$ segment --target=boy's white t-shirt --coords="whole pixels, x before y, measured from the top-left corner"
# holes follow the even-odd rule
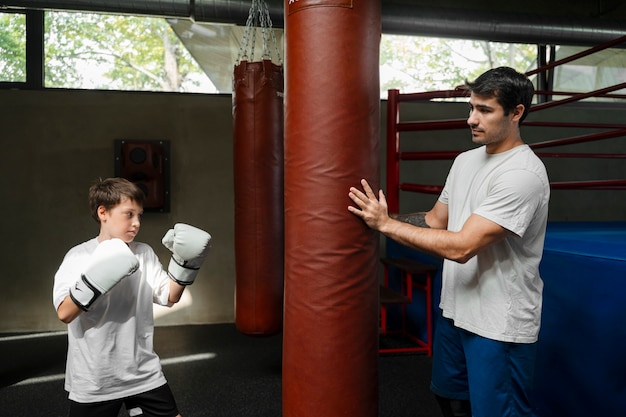
[[[140,262],[137,271],[124,279],[107,293],[99,297],[89,311],[83,312],[68,325],[68,347],[65,386],[71,400],[83,403],[97,402],[126,397],[142,393],[166,384],[159,358],[153,348],[154,321],[153,316],[153,304],[168,305],[170,279],[150,245],[133,241],[129,246]],[[53,301],[56,310],[69,293],[70,288],[82,275],[99,241],[95,238],[76,246],[69,250],[55,275]]]
[[[440,306],[445,317],[453,319],[456,326],[490,339],[507,342],[530,343],[537,341],[540,326],[543,283],[539,273],[545,235],[550,191],[548,177],[543,163],[526,144],[502,153],[488,155],[484,146],[463,153],[456,157],[438,201],[448,205],[448,230],[459,231],[470,215],[476,214],[494,222],[512,232],[505,239],[482,250],[465,264],[444,260]]]

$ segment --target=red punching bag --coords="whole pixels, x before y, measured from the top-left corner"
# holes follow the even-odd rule
[[[250,62],[246,59],[241,60],[234,66],[233,91],[235,212],[235,250],[236,272],[235,301],[235,320],[237,329],[244,334],[261,336],[275,334],[282,331],[284,266],[283,168],[283,69],[268,58],[257,62]],[[254,47],[246,44],[251,41],[254,46],[255,39],[250,39],[252,31],[256,31],[254,20],[261,12],[265,23],[269,17],[269,12],[263,2],[254,0],[241,48],[251,49],[250,59],[254,59]],[[265,42],[268,38],[265,31],[272,28],[262,27]],[[267,52],[267,42],[263,49]]]
[[[284,417],[374,417],[378,415],[378,235],[347,210],[350,201],[347,191],[364,177],[376,188],[379,183],[379,110],[380,104],[379,79],[380,0],[285,0],[285,289],[283,343],[283,373],[282,388]]]

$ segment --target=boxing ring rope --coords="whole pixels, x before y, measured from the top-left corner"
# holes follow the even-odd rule
[[[411,102],[422,102],[434,99],[443,99],[465,97],[467,92],[457,87],[456,89],[414,93],[402,93],[395,89],[388,90],[387,115],[387,131],[386,144],[387,156],[386,176],[387,200],[390,212],[398,212],[400,191],[414,192],[428,194],[439,194],[444,186],[400,182],[400,162],[422,160],[452,160],[462,151],[436,151],[404,152],[400,151],[400,132],[468,129],[466,119],[431,120],[425,121],[400,121],[400,103]],[[592,123],[525,121],[524,126],[591,129],[607,129],[607,131],[545,141],[528,145],[535,150],[575,144],[592,142],[626,136],[626,124],[612,123]],[[538,90],[534,93],[538,96],[569,96],[562,99],[536,104],[530,108],[529,112],[536,112],[593,97],[601,97],[625,99],[626,94],[610,94],[626,87],[626,83],[622,83],[585,93],[562,92]],[[626,179],[608,179],[604,180],[551,182],[551,189],[604,190],[626,190]],[[581,52],[566,58],[549,63],[525,74],[532,75],[547,71],[564,64],[619,44],[626,43],[626,36],[617,39]],[[536,152],[540,158],[626,159],[626,154],[555,152]]]

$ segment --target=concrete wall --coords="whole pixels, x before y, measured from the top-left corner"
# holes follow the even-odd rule
[[[2,161],[0,165],[0,276],[3,291],[0,306],[0,332],[59,330],[66,328],[57,318],[52,305],[51,294],[54,274],[67,250],[74,245],[95,236],[99,226],[90,218],[86,200],[87,189],[95,178],[114,175],[114,139],[169,140],[171,144],[171,209],[169,213],[145,213],[138,240],[151,244],[165,265],[170,254],[160,243],[161,237],[175,222],[187,222],[209,231],[213,237],[212,250],[194,285],[189,288],[181,304],[169,310],[156,309],[157,325],[233,322],[234,318],[234,197],[233,193],[231,96],[223,96],[85,91],[34,91],[0,90],[0,140]],[[626,191],[558,191],[553,193],[551,220],[626,220]],[[555,180],[570,173],[573,177],[626,178],[624,161],[603,161],[582,166],[578,160],[550,161],[546,164]],[[406,140],[407,146],[419,149],[459,149],[472,147],[467,130],[415,134],[415,140]],[[414,119],[466,117],[467,104],[412,104],[404,117]],[[403,175],[408,180],[430,183],[443,183],[450,161],[413,164]],[[623,108],[604,108],[570,107],[555,116],[566,116],[578,121],[605,119],[621,120]],[[434,201],[434,196],[408,195],[400,197],[404,211],[428,210]],[[577,147],[576,151],[625,152],[626,145],[622,139]],[[556,132],[529,128],[523,136],[531,142],[555,138]],[[385,105],[381,109],[381,134],[384,138]]]
[[[159,243],[165,232],[176,222],[185,222],[209,231],[213,237],[212,250],[194,285],[189,287],[181,304],[172,309],[157,309],[158,324],[229,322],[233,320],[234,251],[231,98],[223,96],[76,91],[0,91],[0,138],[2,146],[2,162],[0,166],[0,187],[2,194],[0,206],[3,300],[0,304],[0,331],[49,330],[66,328],[57,318],[52,305],[51,293],[54,275],[67,249],[98,234],[99,227],[89,216],[86,193],[93,180],[114,175],[114,139],[153,140],[171,140],[171,209],[169,213],[145,213],[138,240],[151,244],[165,266],[169,261],[169,251]]]

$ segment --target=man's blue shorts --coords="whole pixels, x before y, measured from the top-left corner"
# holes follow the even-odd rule
[[[440,316],[435,331],[431,388],[434,393],[442,397],[459,400],[470,400],[473,417],[521,417],[534,416],[529,398],[532,386],[537,343],[525,344],[501,342],[485,338],[456,327],[451,320]]]

